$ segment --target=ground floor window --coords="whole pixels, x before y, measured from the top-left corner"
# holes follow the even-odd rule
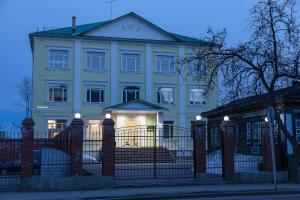
[[[173,127],[173,123],[175,122],[171,121],[164,121],[163,124],[163,138],[166,139],[172,139],[173,137],[173,131],[174,133]]]
[[[48,127],[48,134],[49,138],[53,138],[54,137],[62,131],[67,127],[67,120],[63,119],[50,119],[47,121]]]

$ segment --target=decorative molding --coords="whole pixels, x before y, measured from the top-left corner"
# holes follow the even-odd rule
[[[80,103],[81,105],[80,98],[81,91],[80,88],[81,80],[80,76],[81,68],[81,40],[75,40],[74,51],[74,82],[73,87],[74,85],[73,94],[74,94],[73,101],[74,99],[73,108],[73,112],[75,113],[80,111]]]
[[[111,44],[111,62],[110,75],[111,75],[110,79],[111,85],[110,90],[111,98],[111,105],[117,104],[117,91],[118,93],[117,86],[117,53],[118,53],[117,51],[118,45],[116,41],[112,41]]]

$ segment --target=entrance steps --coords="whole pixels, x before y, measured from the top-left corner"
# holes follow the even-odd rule
[[[162,163],[172,163],[176,161],[172,158],[172,157],[169,150],[167,148],[161,147],[131,147],[125,148],[116,147],[115,150],[115,161],[117,164],[120,163],[124,164],[125,163],[155,163],[153,162]]]

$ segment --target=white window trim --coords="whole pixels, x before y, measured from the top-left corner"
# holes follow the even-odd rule
[[[103,85],[87,85],[85,86],[84,99],[84,103],[87,104],[92,104],[90,105],[99,104],[105,104],[105,96],[106,98],[105,90],[105,86]],[[87,91],[88,90],[90,89],[97,89],[101,90],[101,89],[103,90],[104,98],[103,97],[103,102],[91,102],[87,101],[86,97]]]
[[[154,54],[155,70],[154,68],[155,72],[156,73],[168,75],[171,75],[176,74],[176,53],[170,53],[158,52]],[[157,56],[171,56],[173,57],[174,67],[174,72],[166,72],[158,71],[157,60]]]
[[[135,90],[135,97],[136,95],[136,91],[139,91],[139,99],[141,99],[141,90],[142,92],[141,86],[137,85],[133,85],[135,84],[131,85],[128,85],[123,87],[122,90],[122,94],[121,92],[122,96],[121,99],[122,97],[122,102],[124,102],[123,95],[124,91],[126,87],[138,87],[139,89],[140,90]],[[128,102],[128,97],[126,92],[126,102]]]
[[[45,135],[47,139],[48,137],[48,120],[55,120],[53,119],[58,120],[67,120],[67,127],[69,126],[71,121],[70,117],[66,116],[48,116],[44,118],[45,120]],[[36,136],[39,137],[39,135]]]
[[[207,85],[198,85],[200,86],[193,85],[189,85],[187,88],[188,95],[187,93],[188,101],[188,106],[193,106],[204,107],[208,107],[209,103],[209,102],[208,99],[209,101],[208,95],[206,90],[206,96],[205,99],[206,100],[206,104],[191,104],[190,101],[190,90],[193,89],[203,89],[205,90],[207,89]]]
[[[156,97],[155,101],[157,104],[168,105],[172,106],[176,105],[176,97],[175,93],[176,89],[176,85],[172,84],[155,84],[155,93],[156,91],[155,97]],[[170,104],[166,103],[158,103],[157,100],[158,90],[161,88],[172,88],[173,90],[173,103]]]
[[[188,64],[187,62],[188,74],[192,76],[197,76],[198,74],[196,74],[190,71],[190,66],[189,66],[191,62],[189,62]],[[188,57],[194,57],[197,55],[190,53],[192,54],[186,54],[186,57],[190,58]],[[208,70],[206,73],[199,73],[200,76],[201,75],[207,75],[208,74]]]
[[[46,84],[46,98],[45,96],[46,101],[45,101],[48,106],[50,104],[61,105],[69,104],[73,98],[71,97],[70,96],[70,82],[68,81],[47,81]],[[61,102],[49,101],[49,90],[51,85],[66,85],[67,89],[67,101],[63,102]]]
[[[142,73],[143,70],[142,69],[143,64],[142,63],[142,52],[138,51],[127,51],[121,50],[120,53],[120,70],[121,72],[130,73]],[[135,65],[135,71],[128,71],[128,70],[123,68],[123,56],[124,54],[128,54],[139,55],[139,58],[140,62],[138,67],[140,68],[137,71],[137,65]],[[127,69],[127,66],[126,67]]]
[[[84,69],[85,71],[94,72],[105,72],[107,71],[108,61],[108,50],[106,49],[100,49],[94,48],[96,49],[90,48],[86,48],[85,51],[85,65]],[[87,54],[88,52],[103,53],[104,53],[104,65],[103,69],[94,69],[88,68],[88,64],[86,63],[88,63]]]
[[[69,70],[70,70],[71,66],[71,59],[70,57],[71,47],[64,47],[48,46],[47,49],[47,69],[52,71]],[[51,67],[50,64],[50,51],[52,50],[56,50],[60,51],[58,50],[67,51],[68,53],[68,65],[67,67],[59,68]]]

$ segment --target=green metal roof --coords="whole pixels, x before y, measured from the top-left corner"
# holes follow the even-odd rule
[[[145,22],[154,28],[173,38],[177,42],[187,43],[192,44],[200,44],[207,45],[212,43],[206,41],[191,37],[181,35],[168,32],[164,30],[143,18],[136,14],[132,12],[112,20],[105,21],[94,23],[85,24],[76,26],[75,32],[72,31],[72,27],[68,27],[56,29],[46,30],[30,33],[30,36],[38,35],[39,36],[60,37],[64,37],[81,36],[85,33],[100,27],[106,24],[108,24],[115,21],[130,15],[138,18]]]

